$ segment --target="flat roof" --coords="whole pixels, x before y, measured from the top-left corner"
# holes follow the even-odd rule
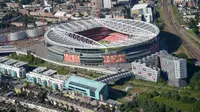
[[[11,65],[15,67],[20,67],[28,64],[28,63],[21,61],[16,60],[7,58],[5,57],[0,57],[0,63],[6,64],[7,65]]]
[[[130,10],[137,10],[145,8],[150,4],[144,3],[140,4],[138,4],[134,5],[132,9]]]
[[[38,73],[40,73],[48,69],[45,67],[39,67],[35,69],[34,68],[33,72]]]
[[[50,76],[58,72],[56,70],[48,69],[48,70],[43,72],[42,74],[48,76]]]
[[[5,57],[0,57],[0,63],[2,63],[10,59]]]
[[[16,63],[12,66],[18,67],[21,67],[28,64],[28,63],[20,61]]]
[[[96,89],[94,90],[100,92],[102,88],[107,84],[105,83],[100,82],[93,80],[92,80],[85,78],[77,76],[69,76],[69,77],[65,82],[65,84],[69,84],[70,85],[74,83],[82,85],[87,86],[91,88]]]
[[[57,74],[53,75],[52,78],[55,78],[61,80],[65,80],[67,77],[68,76]]]
[[[18,60],[10,59],[5,62],[4,63],[4,64],[9,65],[11,65],[17,62],[18,62]]]

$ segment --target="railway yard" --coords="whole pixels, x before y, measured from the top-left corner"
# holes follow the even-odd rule
[[[173,13],[172,11],[172,7],[170,1],[171,0],[162,0],[162,8],[165,24],[166,22],[166,29],[170,32],[180,37],[182,41],[183,46],[187,49],[188,53],[192,56],[190,57],[197,59],[199,62],[200,58],[200,48],[190,39],[194,39],[193,40],[198,42],[199,44],[199,40],[198,40],[194,37],[186,33],[185,29],[182,28],[182,27],[176,20],[172,13]]]

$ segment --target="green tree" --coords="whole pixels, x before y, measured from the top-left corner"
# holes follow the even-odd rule
[[[35,23],[35,18],[32,16],[30,16],[26,14],[20,19],[20,23],[21,21],[26,27],[28,23]]]
[[[189,21],[189,28],[192,29],[196,27],[196,22],[192,17]]]
[[[158,96],[160,94],[156,91],[153,91],[152,93],[154,97]]]
[[[172,91],[171,94],[171,99],[177,101],[181,100],[180,99],[180,96],[177,91]]]
[[[192,86],[195,90],[200,90],[200,71],[195,73],[194,74],[190,80],[190,82]]]
[[[180,53],[177,55],[175,55],[179,58],[188,59],[187,55],[184,53]]]
[[[105,18],[105,15],[102,13],[100,13],[99,16],[99,18]]]

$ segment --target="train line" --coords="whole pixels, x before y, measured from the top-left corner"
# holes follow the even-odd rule
[[[166,29],[167,27],[168,31],[178,36],[182,39],[182,43],[185,48],[186,48],[188,52],[191,56],[192,58],[196,58],[199,62],[200,60],[200,48],[191,40],[189,40],[191,39],[187,37],[190,36],[185,32],[181,26],[177,24],[177,23],[172,15],[172,10],[170,5],[169,0],[162,0],[162,4],[163,4],[162,6],[163,10],[164,18],[166,25]]]

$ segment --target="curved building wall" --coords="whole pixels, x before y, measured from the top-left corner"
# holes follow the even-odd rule
[[[0,35],[0,42],[6,42],[6,37],[2,35]]]
[[[78,49],[74,49],[74,53],[71,53],[71,51],[67,51],[63,54],[61,54],[63,56],[59,56],[58,55],[55,51],[51,51],[51,53],[49,53],[49,57],[52,58],[61,57],[58,59],[62,59],[64,55],[64,61],[67,62],[77,64],[93,66],[99,66],[108,64],[125,63],[134,61],[134,60],[148,55],[155,52],[159,49],[159,44],[156,38],[152,41],[151,41],[135,46],[136,45],[128,46],[111,50],[107,51],[99,49]],[[65,49],[64,47],[63,49]]]
[[[21,32],[10,33],[8,37],[8,41],[14,41],[24,39],[28,37],[27,33],[23,31],[19,31]]]
[[[31,29],[26,31],[28,36],[31,37],[38,37],[43,35],[44,33],[43,34],[43,29],[41,28],[33,28],[35,29]]]

